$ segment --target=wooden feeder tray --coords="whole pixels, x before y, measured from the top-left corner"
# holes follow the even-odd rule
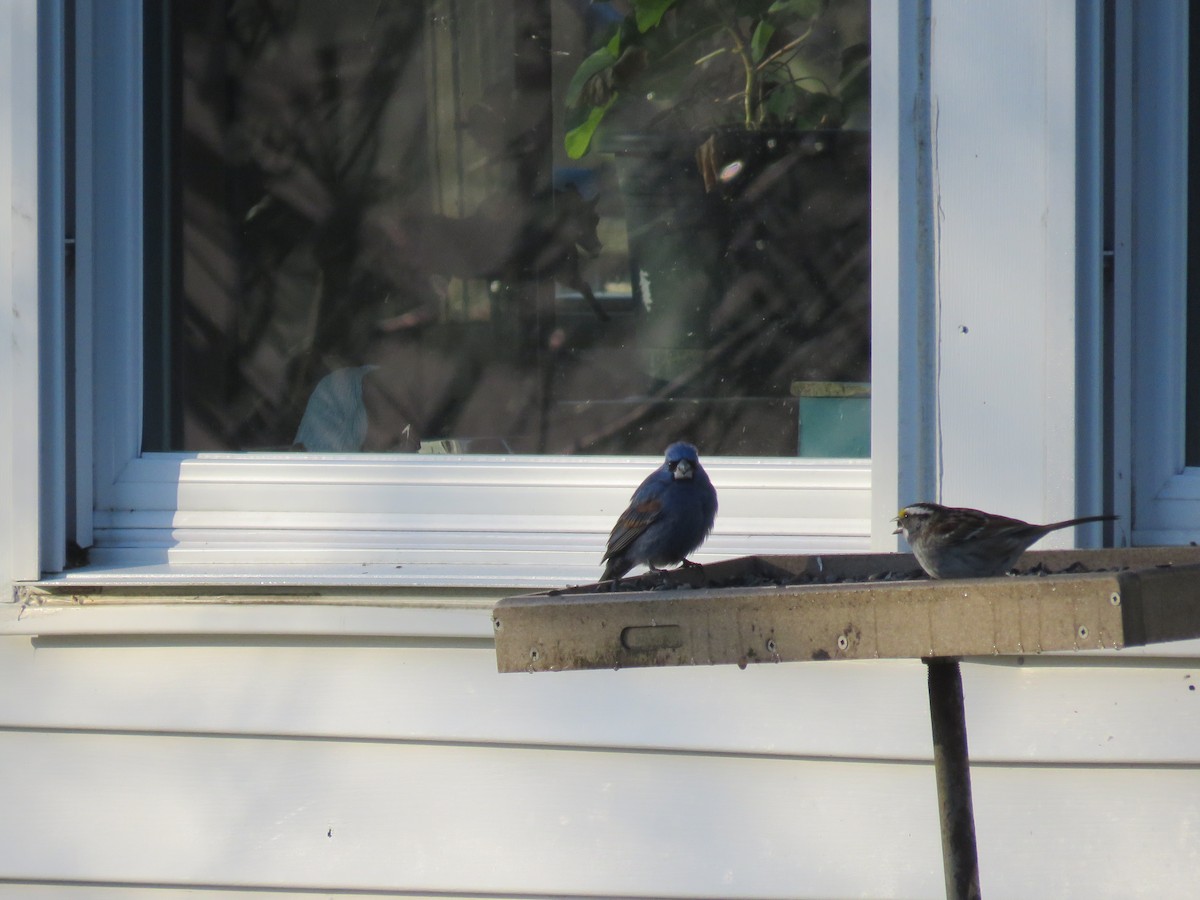
[[[594,584],[508,598],[496,605],[493,616],[498,668],[502,672],[749,663],[839,659],[952,657],[1110,649],[1200,637],[1200,546],[1030,552],[1020,558],[1017,575],[983,579],[931,580],[924,577],[909,554],[848,554],[809,556],[754,556],[625,580],[620,591]]]
[[[1200,637],[1200,546],[1080,551],[1034,551],[1020,558],[1015,576],[936,581],[925,578],[911,555],[887,554],[749,557],[626,580],[618,591],[596,584],[503,599],[493,614],[498,669],[505,672],[717,664],[877,658],[922,658],[928,669],[930,717],[947,898],[978,900],[980,890],[964,700],[958,657],[1110,649]]]

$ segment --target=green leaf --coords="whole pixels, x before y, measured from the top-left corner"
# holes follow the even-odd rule
[[[587,153],[592,140],[599,125],[612,103],[611,99],[607,105],[593,108],[584,122],[578,126],[566,132],[564,139],[564,146],[568,156],[572,159],[578,159]]]
[[[762,110],[765,123],[769,126],[777,126],[781,124],[790,124],[790,117],[794,110],[796,90],[791,84],[781,84],[773,87],[765,96],[762,102]]]
[[[616,37],[606,46],[601,48],[590,55],[583,61],[575,72],[566,91],[565,102],[568,108],[572,108],[578,105],[583,88],[587,81],[595,74],[614,65],[618,58],[611,46],[616,42]]]
[[[643,33],[658,25],[665,14],[676,4],[677,0],[634,0],[634,9],[638,30]]]
[[[754,62],[760,62],[766,55],[767,46],[775,32],[775,27],[763,19],[757,25],[751,38],[751,56]]]

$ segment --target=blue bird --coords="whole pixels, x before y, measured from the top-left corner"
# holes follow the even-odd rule
[[[686,557],[703,543],[713,526],[718,505],[716,491],[699,461],[696,448],[687,442],[675,442],[667,448],[664,463],[647,477],[633,494],[629,506],[620,516],[610,535],[602,562],[606,563],[602,577],[603,581],[618,580],[636,565],[645,564],[653,571],[678,563],[693,565]]]

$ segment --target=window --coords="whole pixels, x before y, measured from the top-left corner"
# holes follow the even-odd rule
[[[640,29],[627,4],[517,1],[512,3],[214,2],[79,9],[75,27],[79,84],[76,330],[84,336],[79,367],[77,433],[94,451],[74,467],[82,514],[75,533],[96,564],[235,573],[238,566],[313,564],[332,579],[359,573],[431,581],[479,577],[505,583],[594,575],[604,536],[634,486],[671,438],[695,439],[723,497],[709,555],[866,547],[869,479],[865,438],[869,335],[869,216],[866,3],[793,5],[792,30],[737,20],[731,46],[672,12]],[[669,86],[727,100],[710,82],[731,72],[754,75],[758,148],[730,142],[710,123],[687,122],[664,96]],[[689,50],[683,77],[660,61],[673,41]],[[700,125],[680,149],[663,148],[662,135]],[[628,191],[630,157],[641,185]],[[667,175],[645,176],[665,159]]]
[[[163,164],[147,167],[166,221],[146,231],[167,244],[146,254],[167,304],[148,303],[147,365],[166,376],[147,380],[144,450],[252,450],[657,455],[673,439],[686,435],[712,456],[867,456],[869,356],[869,118],[866,2],[784,5],[789,11],[741,15],[722,2],[677,4],[643,32],[614,3],[508,2],[407,3],[208,0],[155,11],[165,16]],[[631,63],[595,68],[614,43]],[[594,134],[580,135],[597,110],[607,113]],[[739,41],[762,42],[739,59]]]
[[[1114,4],[1114,186],[1115,313],[1113,330],[1117,377],[1116,483],[1118,500],[1131,498],[1134,544],[1181,543],[1200,539],[1200,469],[1195,467],[1195,339],[1195,271],[1189,264],[1189,242],[1196,217],[1188,201],[1194,194],[1199,168],[1187,141],[1196,121],[1189,111],[1189,78],[1195,80],[1196,51],[1186,5],[1166,4],[1126,9]],[[1120,428],[1120,412],[1128,407],[1132,423],[1129,433]]]

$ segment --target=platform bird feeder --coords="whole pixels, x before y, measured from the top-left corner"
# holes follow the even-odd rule
[[[924,577],[911,554],[839,554],[804,556],[755,556],[627,579],[618,586],[594,584],[506,598],[492,612],[498,668],[502,672],[536,672],[686,665],[728,665],[877,658],[921,658],[929,667],[929,696],[948,898],[980,897],[959,658],[1109,650],[1200,637],[1200,546],[1096,550],[1031,551],[1019,559],[1015,575],[975,579],[931,580]]]

